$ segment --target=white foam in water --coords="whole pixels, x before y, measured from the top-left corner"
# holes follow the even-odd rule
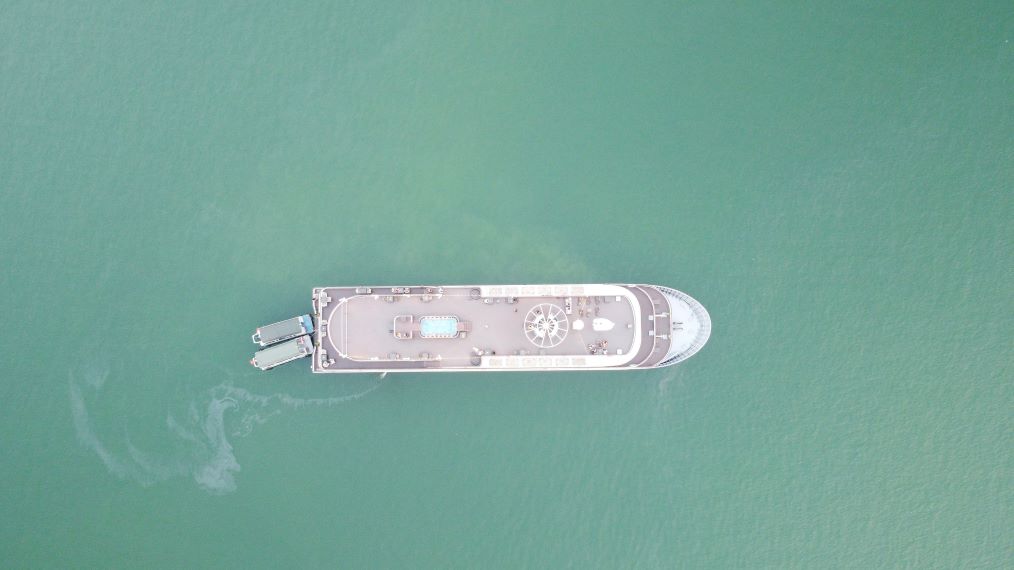
[[[98,401],[109,374],[108,369],[83,373],[80,381],[72,371],[69,380],[69,395],[76,435],[82,445],[96,453],[109,472],[118,478],[147,486],[175,477],[190,476],[202,489],[214,494],[230,493],[236,489],[235,473],[242,470],[227,436],[226,422],[227,410],[238,416],[239,427],[232,432],[233,436],[242,437],[251,433],[255,427],[288,409],[300,409],[308,407],[330,407],[362,398],[380,387],[380,382],[356,394],[323,398],[300,398],[285,394],[261,395],[224,383],[212,388],[190,403],[181,417],[170,412],[166,418],[166,429],[179,451],[168,456],[148,453],[134,445],[126,435],[122,446],[126,452],[114,452],[99,436],[88,414],[88,404]]]
[[[668,391],[668,385],[675,380],[679,380],[679,387],[685,387],[680,376],[680,370],[676,367],[670,367],[670,370],[665,371],[664,375],[657,385],[659,396],[664,396]]]
[[[682,372],[680,366],[672,366],[661,369],[662,375],[656,386],[656,391],[655,396],[657,412],[667,412],[669,408],[671,399],[669,396],[670,384],[676,381],[676,386],[680,389],[685,388]]]
[[[218,493],[227,493],[235,490],[236,485],[233,473],[240,471],[240,466],[233,453],[233,449],[225,434],[224,417],[225,411],[236,406],[236,402],[229,399],[212,399],[209,405],[204,427],[204,435],[210,446],[211,456],[199,464],[193,473],[194,478],[198,485],[211,492]]]
[[[145,486],[152,484],[150,478],[134,464],[122,460],[111,453],[98,438],[91,427],[84,401],[79,387],[72,379],[70,386],[70,393],[71,407],[77,436],[82,445],[94,451],[105,465],[109,472],[121,479],[131,479]]]

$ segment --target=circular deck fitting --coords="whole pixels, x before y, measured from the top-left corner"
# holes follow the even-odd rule
[[[557,305],[550,303],[545,303],[534,306],[526,315],[524,325],[524,331],[530,342],[541,348],[550,348],[559,345],[566,337],[569,331],[569,321],[563,309]]]

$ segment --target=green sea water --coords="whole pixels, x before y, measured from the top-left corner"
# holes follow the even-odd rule
[[[0,483],[0,555],[6,568],[1009,568],[1014,566],[1014,312],[1014,97],[1014,13],[1009,2],[513,2],[81,2],[7,0],[0,8]],[[701,353],[675,368],[631,372],[314,376],[304,361],[264,374],[249,366],[254,327],[309,310],[310,288],[324,284],[644,282],[684,289],[708,307],[715,325]]]

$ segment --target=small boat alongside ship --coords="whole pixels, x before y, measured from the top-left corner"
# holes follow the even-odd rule
[[[309,335],[305,335],[275,344],[256,352],[250,363],[263,370],[267,370],[309,355],[313,353],[313,341]]]
[[[700,350],[711,336],[711,318],[703,306],[689,295],[667,287],[648,285],[594,284],[546,285],[404,286],[392,287],[319,287],[313,289],[313,312],[258,328],[251,340],[263,347],[250,363],[264,370],[310,355],[313,373],[484,371],[615,370],[637,368],[657,368],[682,362]]]
[[[314,329],[311,315],[303,315],[268,325],[258,328],[252,336],[252,341],[257,344],[263,347],[306,334],[312,334]]]

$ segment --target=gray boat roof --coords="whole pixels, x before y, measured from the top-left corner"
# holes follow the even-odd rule
[[[256,352],[253,358],[252,363],[256,366],[263,369],[268,369],[302,357],[310,354],[313,350],[313,342],[309,335],[305,335],[281,343],[270,346]]]
[[[260,345],[266,345],[300,335],[311,331],[308,327],[313,322],[309,320],[308,315],[302,315],[267,325],[258,328],[254,336],[259,339]]]

